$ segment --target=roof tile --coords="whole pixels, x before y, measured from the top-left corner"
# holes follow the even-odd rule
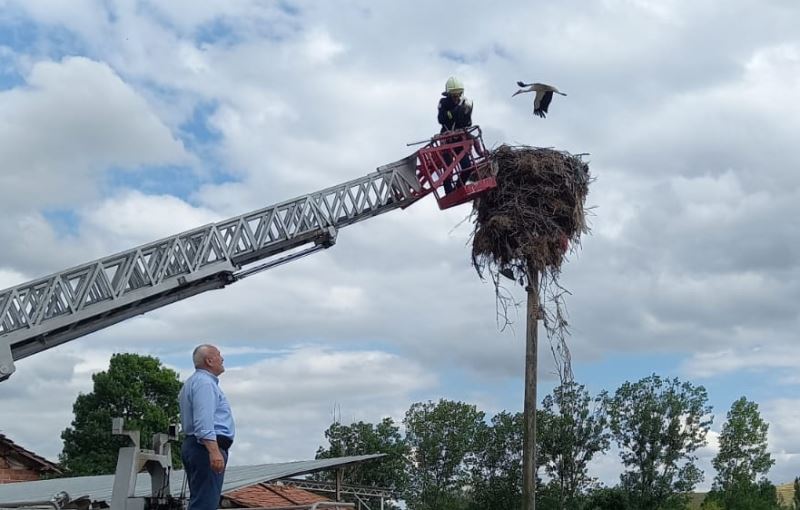
[[[0,453],[2,453],[2,447],[4,446],[9,450],[15,453],[30,462],[31,461],[32,466],[43,472],[60,473],[62,472],[56,464],[18,445],[4,434],[0,433]]]
[[[227,494],[227,498],[242,506],[254,508],[258,507],[265,508],[272,508],[296,505],[309,505],[321,501],[331,501],[328,498],[296,487],[274,484],[266,484],[262,483],[242,488]]]

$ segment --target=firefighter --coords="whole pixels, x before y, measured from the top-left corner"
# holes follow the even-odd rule
[[[472,102],[463,95],[464,87],[461,81],[456,77],[452,76],[447,79],[444,91],[438,105],[438,121],[441,126],[441,133],[466,128],[472,126]],[[454,188],[452,177],[443,181],[445,193],[450,193]],[[469,167],[468,155],[465,154],[459,165],[462,170]],[[463,184],[469,177],[469,172],[461,172],[458,184]],[[452,161],[448,154],[445,154],[445,161],[448,165]]]
[[[441,126],[441,133],[448,131],[470,127],[472,124],[472,102],[463,96],[464,88],[462,81],[455,77],[449,77],[446,83],[445,89],[439,102],[438,109],[438,121]]]

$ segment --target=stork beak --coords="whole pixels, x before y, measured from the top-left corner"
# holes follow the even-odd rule
[[[512,97],[516,96],[517,95],[522,93],[523,91],[521,90],[516,91],[513,95],[512,93]]]

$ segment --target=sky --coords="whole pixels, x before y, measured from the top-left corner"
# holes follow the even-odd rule
[[[800,223],[795,216],[800,197],[800,34],[800,5],[794,0],[614,0],[549,2],[295,1],[0,0],[0,289],[214,221],[221,220],[357,178],[413,152],[405,145],[437,133],[436,105],[449,75],[461,77],[488,146],[522,144],[585,153],[594,179],[587,202],[591,232],[562,268],[572,333],[569,342],[576,379],[594,394],[655,373],[705,386],[715,415],[708,446],[699,451],[707,489],[712,481],[716,439],[732,403],[742,395],[757,402],[770,427],[769,448],[776,462],[768,477],[780,484],[800,475],[799,380]],[[155,355],[186,378],[191,372],[191,351],[198,343],[218,344],[227,362],[220,382],[233,407],[238,431],[231,463],[250,464],[312,458],[332,420],[376,422],[386,415],[400,422],[411,403],[444,398],[472,403],[488,414],[522,410],[525,308],[513,313],[514,326],[498,329],[493,288],[470,268],[470,206],[440,211],[431,197],[410,206],[341,230],[333,248],[134,319],[17,362],[17,372],[0,386],[0,431],[28,449],[55,460],[61,449],[60,432],[70,424],[75,396],[91,390],[91,374],[105,369],[115,351]],[[533,116],[531,95],[511,97],[517,80],[551,83],[569,95],[555,97],[546,120]],[[594,462],[591,475],[615,484],[621,468],[613,452]],[[555,379],[546,340],[540,345],[540,398],[552,389]],[[521,302],[524,290],[510,289]]]

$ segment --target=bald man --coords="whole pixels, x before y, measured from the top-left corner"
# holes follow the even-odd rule
[[[228,451],[233,442],[235,431],[235,426],[230,406],[223,392],[219,387],[219,377],[224,371],[224,360],[219,350],[212,345],[204,344],[195,348],[193,355],[195,371],[185,382],[180,392],[179,401],[182,427],[185,437],[182,447],[181,456],[190,491],[190,498],[188,510],[215,510],[219,508],[221,493],[228,456]]]

